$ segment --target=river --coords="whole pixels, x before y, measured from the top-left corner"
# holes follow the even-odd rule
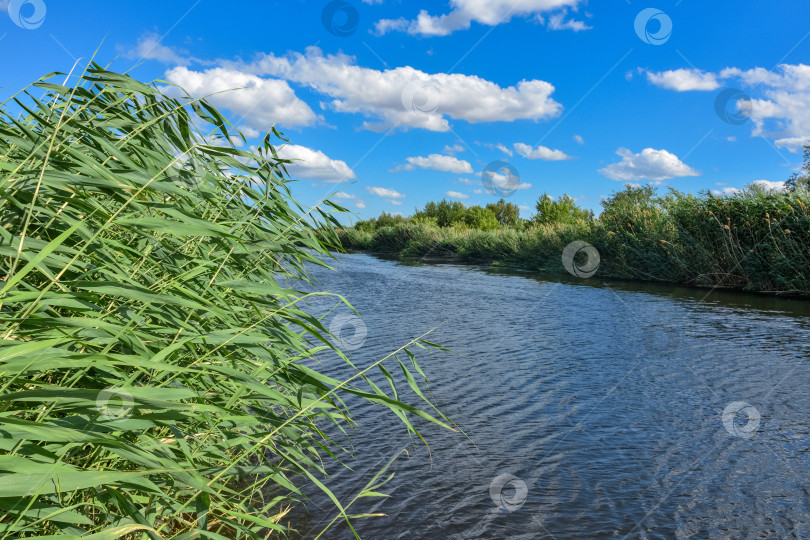
[[[364,499],[351,510],[387,514],[353,522],[364,539],[644,538],[810,538],[810,362],[810,301],[636,283],[558,277],[445,264],[405,264],[361,254],[341,255],[335,271],[312,270],[321,283],[315,288],[343,294],[364,318],[365,336],[345,327],[351,360],[365,366],[435,327],[428,339],[454,351],[418,355],[436,405],[463,431],[454,433],[419,421],[430,450],[419,439],[411,440],[397,418],[377,405],[362,405],[354,409],[360,428],[350,433],[356,457],[345,462],[355,470],[333,467],[326,482],[343,502],[349,499],[399,450],[409,450],[391,466],[395,476],[382,490],[392,495],[387,499]],[[312,498],[306,513],[291,515],[303,538],[313,538],[336,513],[333,505],[309,485],[304,489]],[[342,524],[325,533],[324,538],[352,538],[349,528]],[[349,309],[338,310],[329,315],[350,317]]]

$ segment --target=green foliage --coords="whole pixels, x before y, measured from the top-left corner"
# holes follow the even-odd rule
[[[450,227],[465,223],[466,207],[459,201],[455,201],[451,202],[444,199],[438,203],[432,202],[427,203],[423,211],[420,215],[429,218],[435,218],[436,222],[439,227]]]
[[[576,204],[575,200],[566,194],[555,200],[545,192],[538,200],[536,204],[537,215],[535,217],[536,222],[542,224],[573,224],[580,220],[588,220],[593,219],[593,214],[591,211],[582,209]]]
[[[323,425],[354,426],[343,399],[349,394],[390,409],[415,434],[414,415],[446,426],[447,422],[423,397],[424,380],[411,349],[433,347],[419,338],[369,366],[355,366],[333,343],[324,321],[310,314],[306,304],[320,293],[305,294],[287,287],[310,281],[304,264],[326,265],[327,249],[338,245],[333,213],[345,210],[327,201],[304,216],[290,194],[283,160],[278,159],[269,133],[253,153],[232,146],[232,137],[243,139],[212,106],[202,101],[170,99],[151,86],[91,64],[72,87],[44,79],[33,85],[47,94],[35,99],[28,90],[15,100],[15,111],[0,110],[0,278],[0,531],[4,538],[62,535],[72,538],[258,538],[284,532],[283,515],[302,497],[293,480],[300,475],[323,487],[337,505],[336,516],[349,522],[348,506],[336,500],[321,482],[324,461],[343,451],[321,431]],[[368,378],[373,373],[394,383],[383,361],[394,362],[412,391],[410,404],[401,389],[385,392]],[[323,375],[315,359],[329,353],[342,365],[340,380]],[[384,480],[377,480],[357,496],[375,496]]]
[[[493,212],[500,226],[513,227],[517,226],[519,218],[519,209],[517,205],[513,203],[508,203],[502,198],[496,203],[489,203],[485,207]]]
[[[799,172],[796,172],[785,182],[787,190],[792,191],[802,186],[806,187],[810,186],[810,144],[804,146],[804,162]]]
[[[484,231],[497,229],[500,226],[496,216],[492,210],[478,206],[473,206],[466,210],[465,220],[466,224],[473,229],[484,230]]]
[[[603,212],[596,221],[582,214],[573,219],[572,199],[563,197],[546,215],[563,215],[562,219],[551,219],[548,223],[520,219],[514,227],[485,230],[471,217],[466,227],[400,227],[387,229],[384,236],[376,232],[371,242],[379,249],[411,257],[444,256],[476,262],[492,262],[558,272],[562,272],[561,254],[566,245],[576,240],[588,242],[599,250],[601,261],[598,275],[603,276],[798,294],[810,294],[810,190],[801,184],[786,193],[773,192],[754,186],[732,196],[716,197],[708,193],[696,196],[671,191],[662,197],[653,186],[628,187],[603,200]],[[544,196],[541,203],[555,203]],[[467,215],[479,213],[473,206]]]

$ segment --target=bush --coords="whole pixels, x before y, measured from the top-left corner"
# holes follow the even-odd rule
[[[490,209],[486,209],[479,206],[474,206],[466,210],[465,220],[466,224],[471,228],[485,231],[497,229],[499,225],[498,221],[494,213]]]

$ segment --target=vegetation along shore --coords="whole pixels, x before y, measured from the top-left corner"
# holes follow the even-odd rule
[[[545,194],[537,200],[535,215],[528,219],[520,218],[517,206],[502,199],[485,207],[466,207],[459,201],[431,202],[408,218],[385,214],[337,231],[343,248],[395,255],[405,258],[450,259],[464,262],[506,265],[549,272],[566,272],[561,254],[573,241],[593,246],[598,254],[595,276],[674,283],[702,287],[718,287],[759,292],[810,295],[810,147],[806,147],[804,168],[786,181],[784,190],[772,190],[754,183],[741,191],[719,196],[707,191],[696,196],[671,189],[666,192],[651,186],[627,186],[604,200],[598,217],[580,207],[567,195],[555,198]],[[581,249],[574,265],[595,265]]]
[[[343,430],[355,426],[346,398],[379,404],[418,438],[416,419],[451,426],[424,396],[426,381],[412,351],[437,347],[420,337],[398,345],[387,355],[358,367],[347,358],[331,332],[335,313],[315,316],[307,304],[315,297],[353,313],[340,297],[291,289],[310,280],[305,264],[324,265],[337,238],[329,232],[341,207],[327,204],[305,214],[290,194],[285,166],[273,147],[281,134],[267,134],[258,148],[247,152],[244,138],[206,101],[168,98],[157,88],[91,63],[79,77],[54,73],[5,103],[0,112],[0,335],[0,537],[131,538],[258,538],[287,535],[287,512],[303,501],[302,482],[322,488],[336,506],[323,510],[325,527],[363,515],[351,506],[362,497],[380,497],[384,469],[348,501],[334,498],[323,475],[327,463],[350,454],[347,446],[321,431],[332,424]]]

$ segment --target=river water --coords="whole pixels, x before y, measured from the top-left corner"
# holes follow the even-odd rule
[[[333,272],[314,268],[320,289],[342,294],[361,314],[366,328],[355,335],[355,323],[343,325],[350,359],[365,366],[433,328],[427,338],[455,352],[418,353],[420,365],[429,378],[431,399],[460,429],[456,433],[422,422],[416,422],[430,446],[410,437],[394,415],[377,405],[357,405],[353,410],[360,428],[350,432],[355,457],[344,461],[351,469],[330,467],[331,476],[325,480],[341,501],[349,501],[397,451],[408,450],[390,467],[395,476],[383,489],[391,498],[360,500],[350,511],[386,514],[353,522],[364,539],[641,538],[810,538],[810,302],[734,293],[592,279],[583,280],[453,265],[405,264],[361,254],[342,255]],[[337,514],[333,505],[310,484],[304,490],[312,497],[305,513],[290,517],[303,538],[313,538]],[[353,538],[345,524],[330,529],[323,538]],[[352,313],[343,307],[327,315],[346,322]],[[412,403],[419,401],[403,391]]]

